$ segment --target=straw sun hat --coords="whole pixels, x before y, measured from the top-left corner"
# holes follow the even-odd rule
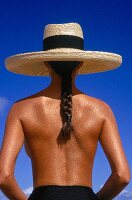
[[[46,76],[50,75],[45,61],[81,61],[82,64],[78,71],[78,74],[86,74],[106,71],[114,69],[120,66],[122,62],[122,57],[118,54],[106,52],[96,51],[84,51],[84,43],[83,34],[81,26],[77,23],[65,23],[63,24],[50,24],[46,25],[44,30],[43,45],[43,51],[23,53],[14,55],[9,57],[5,59],[5,63],[7,70],[8,70],[14,73],[35,76]]]

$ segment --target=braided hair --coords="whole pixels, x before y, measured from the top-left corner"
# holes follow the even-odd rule
[[[75,131],[74,130],[74,128],[71,122],[72,116],[72,73],[77,66],[78,66],[80,62],[76,61],[49,61],[48,63],[51,67],[61,78],[61,97],[60,108],[60,112],[62,119],[63,125],[60,132],[59,136],[58,141],[62,143],[62,139],[65,144],[67,140],[70,139],[71,132]]]

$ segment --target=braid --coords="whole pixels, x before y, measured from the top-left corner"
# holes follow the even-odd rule
[[[70,138],[70,135],[73,130],[74,132],[74,130],[73,126],[71,122],[72,114],[72,76],[71,72],[68,73],[64,75],[66,76],[63,76],[62,83],[61,87],[62,85],[61,98],[62,96],[61,103],[61,109],[64,116],[65,121],[61,130],[62,135],[65,140]]]
[[[61,95],[60,112],[62,117],[63,125],[61,129],[59,137],[59,141],[62,141],[63,138],[63,142],[65,142],[69,139],[71,134],[74,130],[74,128],[71,122],[72,116],[72,71],[78,66],[80,62],[72,61],[62,62],[64,61],[51,61],[49,62],[48,62],[55,72],[62,78],[61,83]]]

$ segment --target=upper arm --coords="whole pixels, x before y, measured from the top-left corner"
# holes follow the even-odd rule
[[[104,116],[104,120],[101,132],[99,137],[99,141],[102,147],[104,152],[107,157],[111,167],[111,169],[113,173],[122,174],[125,172],[126,175],[129,174],[129,168],[127,160],[123,147],[122,143],[118,129],[118,127],[114,114],[111,109],[109,105],[105,103],[103,109]]]
[[[24,142],[24,134],[21,122],[20,122],[18,110],[16,104],[14,104],[11,108],[7,116],[4,133],[4,135],[0,152],[0,173],[3,175],[10,175],[14,174],[15,163],[17,158],[18,154],[22,147]]]

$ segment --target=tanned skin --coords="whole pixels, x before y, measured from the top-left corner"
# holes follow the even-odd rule
[[[130,180],[130,171],[128,163],[122,144],[115,117],[109,105],[99,99],[86,95],[75,87],[75,81],[77,70],[73,73],[72,92],[73,90],[72,105],[72,122],[75,132],[71,135],[71,139],[60,148],[57,143],[57,137],[62,126],[62,120],[60,114],[61,88],[61,80],[57,74],[49,67],[50,73],[52,80],[50,86],[39,92],[14,103],[8,115],[5,130],[3,141],[0,154],[0,167],[1,183],[0,187],[7,197],[13,200],[26,200],[27,198],[18,185],[14,176],[15,163],[18,155],[23,145],[24,145],[27,154],[31,160],[32,164],[33,178],[33,188],[43,185],[82,185],[92,187],[92,173],[95,155],[96,153],[98,142],[100,142],[109,162],[111,169],[111,173],[103,188],[96,194],[100,200],[110,200],[120,193]],[[99,166],[103,171],[103,166]]]

